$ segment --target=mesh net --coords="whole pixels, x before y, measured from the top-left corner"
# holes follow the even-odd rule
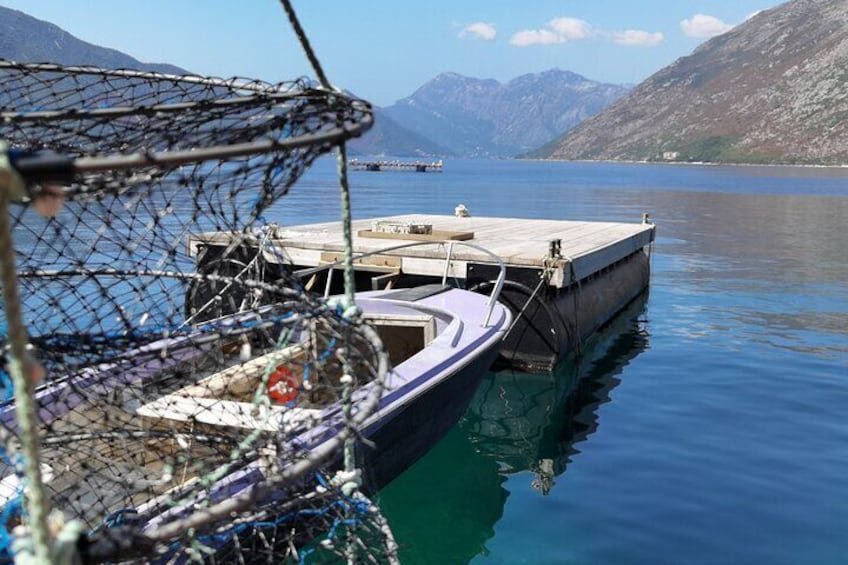
[[[41,471],[54,528],[77,523],[85,539],[80,545],[88,561],[181,562],[190,558],[213,562],[330,561],[334,558],[383,560],[392,554],[391,536],[377,509],[360,493],[354,476],[339,473],[343,441],[354,435],[380,395],[386,360],[377,335],[342,303],[322,300],[305,292],[283,261],[265,262],[269,229],[260,228],[262,211],[282,196],[314,159],[371,125],[368,104],[300,81],[278,84],[0,62],[0,138],[9,144],[8,156],[28,184],[9,210],[23,317],[29,340],[22,373],[33,383],[41,448]],[[10,557],[14,527],[28,521],[20,435],[5,311],[0,336],[4,354],[0,378],[0,477],[0,557]]]

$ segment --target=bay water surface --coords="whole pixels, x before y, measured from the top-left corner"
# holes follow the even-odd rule
[[[444,173],[351,172],[354,217],[361,218],[407,213],[450,213],[462,202],[477,216],[640,222],[643,211],[657,224],[650,290],[597,336],[579,359],[569,360],[551,374],[535,375],[508,371],[487,374],[462,422],[432,451],[376,496],[398,540],[403,563],[635,563],[832,564],[848,562],[848,169],[481,161],[447,161]],[[267,219],[290,225],[339,218],[333,160],[322,160],[267,215]]]

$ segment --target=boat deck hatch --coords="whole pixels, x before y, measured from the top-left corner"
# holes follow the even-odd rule
[[[422,350],[436,337],[437,329],[435,317],[428,315],[367,314],[364,319],[374,326],[389,356],[390,361],[393,366],[397,366]]]

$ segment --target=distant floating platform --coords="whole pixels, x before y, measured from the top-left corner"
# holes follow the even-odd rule
[[[583,343],[647,288],[650,276],[649,252],[656,235],[653,223],[621,223],[427,215],[414,214],[353,221],[353,255],[373,254],[355,261],[357,290],[409,288],[446,280],[452,284],[488,294],[500,270],[490,255],[463,243],[474,244],[495,254],[506,264],[506,281],[500,300],[512,310],[515,321],[501,348],[502,359],[514,367],[534,371],[551,369],[566,356],[580,351]],[[314,268],[340,262],[344,249],[341,223],[337,222],[277,227],[263,256],[268,265],[303,274],[306,288],[333,295],[343,292],[342,275],[324,270],[316,273]],[[233,243],[233,234],[219,232],[194,235],[189,242],[198,258],[199,269],[221,258],[221,252]],[[429,239],[435,244],[392,251],[386,247]],[[251,241],[240,244],[252,248]]]
[[[366,161],[361,161],[357,159],[350,159],[349,166],[356,170],[360,170],[377,172],[382,171],[398,171],[421,172],[443,172],[443,163],[441,160],[431,162],[417,161],[382,160]]]

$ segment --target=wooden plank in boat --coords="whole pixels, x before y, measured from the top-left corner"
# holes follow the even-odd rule
[[[273,432],[303,422],[315,422],[320,418],[321,410],[302,408],[288,408],[280,406],[270,406],[257,411],[257,407],[247,402],[226,401],[212,398],[192,397],[171,394],[152,401],[138,408],[136,412],[139,417],[146,418],[152,424],[160,424],[167,421],[206,424],[211,426],[249,430],[259,430]]]

